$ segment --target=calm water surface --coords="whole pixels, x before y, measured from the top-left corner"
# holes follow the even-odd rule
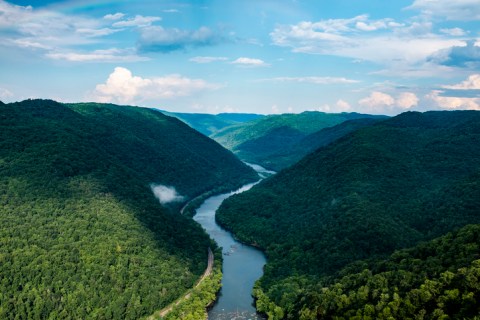
[[[234,319],[238,320],[249,319],[266,319],[256,313],[253,303],[253,299],[251,295],[254,282],[262,276],[263,270],[266,260],[262,252],[252,247],[242,244],[234,239],[231,234],[220,227],[215,221],[215,214],[222,201],[234,194],[242,192],[251,188],[255,184],[249,184],[234,192],[208,198],[197,210],[193,220],[198,222],[217,243],[223,250],[223,272],[222,287],[218,300],[208,314],[210,320],[215,320]]]

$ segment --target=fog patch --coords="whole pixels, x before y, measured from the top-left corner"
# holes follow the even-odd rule
[[[165,204],[173,202],[179,202],[183,201],[185,197],[177,193],[176,189],[173,187],[162,185],[155,184],[151,184],[150,186],[152,191],[161,204]]]

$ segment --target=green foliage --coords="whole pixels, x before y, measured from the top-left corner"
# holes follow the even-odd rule
[[[298,142],[297,139],[291,143],[279,145],[278,148],[274,148],[267,154],[260,157],[256,162],[265,167],[271,168],[276,171],[279,171],[299,161],[308,154],[313,152],[319,148],[327,145],[339,139],[352,132],[364,127],[370,126],[385,118],[383,117],[374,117],[370,118],[363,118],[346,121],[334,126],[325,128],[301,138]]]
[[[234,152],[243,160],[261,165],[267,168],[277,170],[292,164],[308,153],[316,149],[316,141],[311,147],[307,138],[307,148],[300,142],[311,134],[325,128],[334,126],[348,120],[364,118],[384,118],[375,116],[352,113],[329,114],[320,112],[305,112],[300,114],[293,114],[271,115],[252,121],[224,128],[218,132],[213,134],[212,138]]]
[[[480,314],[480,247],[480,225],[469,225],[455,232],[429,242],[421,244],[411,249],[397,251],[387,259],[362,262],[357,263],[344,269],[337,278],[328,284],[321,283],[307,289],[297,302],[292,314],[301,315],[314,315],[313,319],[347,318],[352,319],[387,319],[392,317],[396,319],[412,319],[419,315],[423,315],[423,319],[453,318],[462,319],[471,319]]]
[[[161,207],[148,186],[152,182],[174,185],[181,194],[191,197],[212,186],[240,184],[245,180],[255,179],[255,174],[217,144],[177,120],[148,109],[96,104],[65,105],[46,100],[29,100],[0,106],[0,319],[55,318],[70,319],[134,319],[150,314],[170,303],[192,286],[206,267],[205,249],[212,244],[203,230],[191,220],[178,214],[175,207]]]
[[[207,319],[207,314],[206,310],[216,299],[216,294],[221,290],[222,268],[221,260],[222,258],[221,252],[219,249],[215,254],[215,262],[212,274],[208,277],[197,287],[190,291],[187,299],[181,301],[181,303],[175,306],[163,319],[168,320],[192,320]]]
[[[339,271],[351,262],[391,254],[394,250],[415,245],[420,241],[432,239],[467,224],[480,223],[480,147],[480,111],[407,113],[358,130],[311,154],[293,166],[264,181],[247,192],[231,197],[224,202],[217,213],[218,222],[232,231],[243,241],[256,244],[266,251],[268,261],[260,286],[269,299],[289,316],[305,283],[317,283]],[[303,316],[306,320],[312,315],[306,309]],[[318,305],[317,297],[312,297],[311,305]]]

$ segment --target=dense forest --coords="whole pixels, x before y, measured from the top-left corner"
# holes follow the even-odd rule
[[[248,192],[231,197],[223,203],[217,215],[217,220],[244,241],[258,246],[266,251],[268,261],[264,275],[257,285],[256,295],[259,299],[259,309],[267,310],[273,318],[298,319],[300,310],[304,310],[304,319],[339,316],[348,311],[351,316],[356,315],[360,304],[352,300],[352,305],[344,301],[324,312],[324,298],[329,295],[348,300],[348,290],[337,290],[334,282],[330,291],[323,289],[327,280],[337,276],[348,264],[367,259],[381,259],[395,250],[414,246],[420,242],[429,240],[466,225],[480,223],[480,124],[480,112],[470,111],[449,112],[409,112],[354,131],[309,155],[296,164],[259,184]],[[453,281],[462,276],[456,268],[467,268],[460,272],[477,273],[478,264],[473,256],[465,265],[455,265],[463,255],[461,248],[455,246],[449,252],[443,269],[402,289],[415,290],[421,281],[440,281],[445,270],[453,273],[444,276]],[[463,288],[446,286],[444,290],[460,290],[467,300],[477,291],[466,289],[471,284],[465,283]],[[421,300],[414,306],[426,310],[430,318],[437,314],[434,307],[423,305],[431,302]],[[355,278],[355,274],[364,270],[351,269],[351,274],[344,270],[343,276]],[[358,280],[347,289],[359,291]],[[400,299],[410,299],[405,290]],[[390,290],[385,301],[393,296]],[[374,305],[379,302],[373,299],[370,304]],[[400,309],[411,308],[406,304]],[[432,262],[427,260],[425,268]]]
[[[304,148],[305,144],[297,145],[299,143],[310,135],[322,129],[334,126],[348,120],[367,118],[386,118],[382,116],[376,116],[353,113],[347,113],[331,114],[320,112],[304,112],[300,114],[291,114],[271,115],[243,123],[227,127],[211,135],[211,137],[230,150],[231,150],[241,159],[247,162],[261,165],[269,169],[277,170],[292,164],[321,145],[314,144],[311,146],[307,142],[307,149]],[[330,137],[334,137],[333,132]],[[280,158],[278,162],[276,160]]]
[[[369,126],[386,118],[383,117],[372,117],[370,118],[363,118],[346,121],[334,126],[325,128],[308,135],[304,137],[299,141],[292,144],[286,144],[269,154],[262,155],[260,159],[258,159],[257,163],[272,170],[279,171],[294,164],[310,153],[337,140],[346,135],[361,128]]]
[[[190,219],[178,214],[179,204],[161,206],[150,189],[151,182],[174,187],[186,200],[216,186],[231,188],[256,179],[256,174],[222,147],[178,120],[149,109],[102,104],[62,104],[48,100],[27,100],[19,103],[0,104],[0,319],[37,319],[41,318],[84,319],[134,319],[152,314],[174,300],[192,286],[205,269],[207,262],[207,248],[213,245],[203,230]]]

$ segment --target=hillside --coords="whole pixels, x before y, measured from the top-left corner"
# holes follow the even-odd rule
[[[363,118],[346,121],[331,127],[328,127],[303,137],[300,141],[292,143],[288,143],[284,146],[279,145],[278,149],[267,155],[262,155],[256,162],[263,166],[271,168],[276,171],[279,171],[297,162],[310,153],[319,148],[327,145],[358,129],[372,125],[379,121],[384,120],[384,117],[372,118]]]
[[[254,114],[232,113],[209,114],[195,113],[179,113],[162,111],[164,114],[175,117],[186,123],[193,128],[207,136],[209,136],[226,127],[251,121],[263,117],[263,115]]]
[[[337,278],[309,288],[301,293],[301,297],[292,310],[292,314],[302,315],[304,319],[333,318],[338,317],[349,318],[356,317],[375,319],[413,319],[423,314],[426,319],[450,318],[459,319],[473,319],[480,314],[480,289],[479,285],[480,269],[480,224],[468,226],[426,243],[422,243],[412,248],[397,251],[386,259],[359,262],[345,268]]]
[[[226,127],[210,136],[224,146],[235,153],[238,157],[247,162],[252,163],[256,163],[270,169],[280,169],[282,166],[270,160],[270,157],[277,157],[280,155],[289,154],[290,150],[297,150],[294,146],[309,135],[322,129],[334,126],[348,120],[364,118],[375,118],[379,116],[365,115],[354,113],[348,113],[332,114],[320,112],[304,112],[300,114],[291,114],[271,115],[252,121],[232,126]],[[302,156],[308,153],[303,153],[302,149]]]
[[[205,269],[207,261],[207,247],[211,245],[209,238],[193,221],[178,214],[176,210],[182,203],[160,204],[151,191],[151,183],[174,187],[179,194],[164,200],[184,201],[216,186],[233,187],[256,178],[254,172],[219,145],[175,119],[149,109],[101,104],[62,104],[48,100],[28,100],[18,103],[0,104],[0,242],[0,318],[71,318],[134,319],[151,314],[171,302],[192,286]]]
[[[434,238],[470,223],[480,223],[480,186],[478,182],[480,175],[480,112],[470,111],[452,112],[409,112],[356,131],[309,155],[298,163],[242,194],[234,196],[225,201],[217,215],[217,220],[244,241],[255,244],[267,251],[268,263],[259,285],[270,299],[288,313],[297,297],[298,288],[321,281],[325,277],[333,275],[348,264],[357,260],[383,256],[397,249],[412,246],[421,241]]]

